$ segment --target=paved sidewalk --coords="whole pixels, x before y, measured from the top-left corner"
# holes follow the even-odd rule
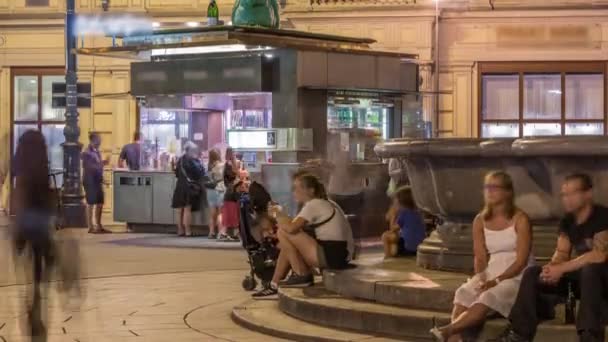
[[[115,240],[135,238],[130,234],[89,235],[77,230],[67,230],[58,234],[60,242],[74,239],[80,243],[83,297],[80,301],[73,297],[62,297],[57,291],[58,282],[51,282],[47,296],[48,312],[49,342],[128,341],[282,341],[241,328],[232,322],[230,315],[232,308],[248,299],[250,294],[242,290],[241,281],[247,272],[246,255],[243,250],[213,250],[190,248],[160,247],[144,247],[125,244],[107,243]],[[28,287],[15,284],[27,282],[23,276],[19,276],[20,264],[15,268],[11,256],[8,239],[0,239],[0,259],[9,261],[0,265],[0,341],[13,342],[30,341],[26,334],[24,305]]]

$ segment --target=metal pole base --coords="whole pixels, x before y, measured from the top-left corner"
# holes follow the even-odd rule
[[[61,212],[62,226],[65,228],[87,228],[86,206],[83,202],[83,196],[75,195],[64,195],[62,198],[62,205]]]

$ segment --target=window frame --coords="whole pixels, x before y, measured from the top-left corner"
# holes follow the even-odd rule
[[[46,125],[66,125],[66,120],[42,120],[42,104],[43,100],[42,91],[42,78],[45,76],[58,76],[65,75],[65,67],[50,67],[22,68],[20,67],[16,68],[11,68],[10,77],[10,132],[9,136],[10,140],[10,160],[11,166],[14,161],[15,148],[15,144],[14,140],[15,136],[15,129],[16,125],[29,125],[36,126],[42,133],[42,127]],[[37,77],[37,90],[38,94],[37,99],[37,116],[36,120],[15,120],[15,98],[17,94],[15,92],[15,78],[21,76],[33,76]]]
[[[483,124],[509,123],[518,125],[519,134],[519,138],[524,137],[524,124],[531,123],[559,123],[561,126],[561,136],[566,136],[566,123],[603,123],[603,135],[608,134],[607,115],[608,109],[606,92],[608,87],[607,74],[607,62],[603,61],[577,62],[478,62],[478,137],[488,138],[483,136]],[[602,74],[604,79],[603,86],[603,119],[566,119],[566,74]],[[561,114],[559,119],[524,119],[524,77],[528,74],[557,74],[561,75]],[[487,75],[517,75],[519,80],[518,99],[518,104],[519,114],[517,119],[496,119],[486,120],[483,116],[483,99],[484,94],[483,79]]]
[[[50,0],[25,0],[25,7],[39,7],[37,8],[44,7],[49,7],[50,5]],[[39,2],[45,2],[43,3],[37,3]]]

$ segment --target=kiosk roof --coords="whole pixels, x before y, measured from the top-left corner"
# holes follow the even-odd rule
[[[235,45],[243,45],[249,47],[255,47],[284,48],[298,50],[328,51],[346,53],[398,57],[408,59],[417,59],[418,55],[374,50],[370,46],[376,40],[365,38],[355,38],[290,30],[232,26],[215,26],[198,28],[157,30],[146,34],[141,34],[121,37],[123,41],[123,46],[117,46],[94,48],[84,48],[76,49],[77,54],[147,60],[151,57],[148,52],[159,49],[171,49]]]

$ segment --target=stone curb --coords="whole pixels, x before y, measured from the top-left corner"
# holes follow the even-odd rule
[[[446,324],[449,320],[449,314],[432,311],[409,309],[364,301],[352,300],[334,294],[320,287],[315,287],[304,289],[281,289],[279,299],[279,308],[288,315],[310,323],[336,328],[362,332],[369,334],[380,334],[417,340],[429,340],[428,332],[432,325],[432,320],[435,316],[439,325]],[[556,341],[573,342],[578,341],[574,327],[549,323],[540,326],[536,341],[541,342]],[[507,325],[507,321],[503,319],[492,319],[485,325],[480,340],[495,337],[500,334]]]
[[[328,328],[321,328],[285,315],[278,309],[277,300],[266,300],[261,308],[255,300],[250,300],[232,309],[231,316],[232,320],[239,325],[247,329],[271,336],[298,342],[336,342],[359,341],[369,341],[373,336],[345,332]],[[252,311],[262,311],[262,316],[268,320],[261,319],[252,313]],[[394,340],[386,339],[381,340],[388,342]],[[319,333],[319,329],[323,330],[322,332],[323,336]]]

